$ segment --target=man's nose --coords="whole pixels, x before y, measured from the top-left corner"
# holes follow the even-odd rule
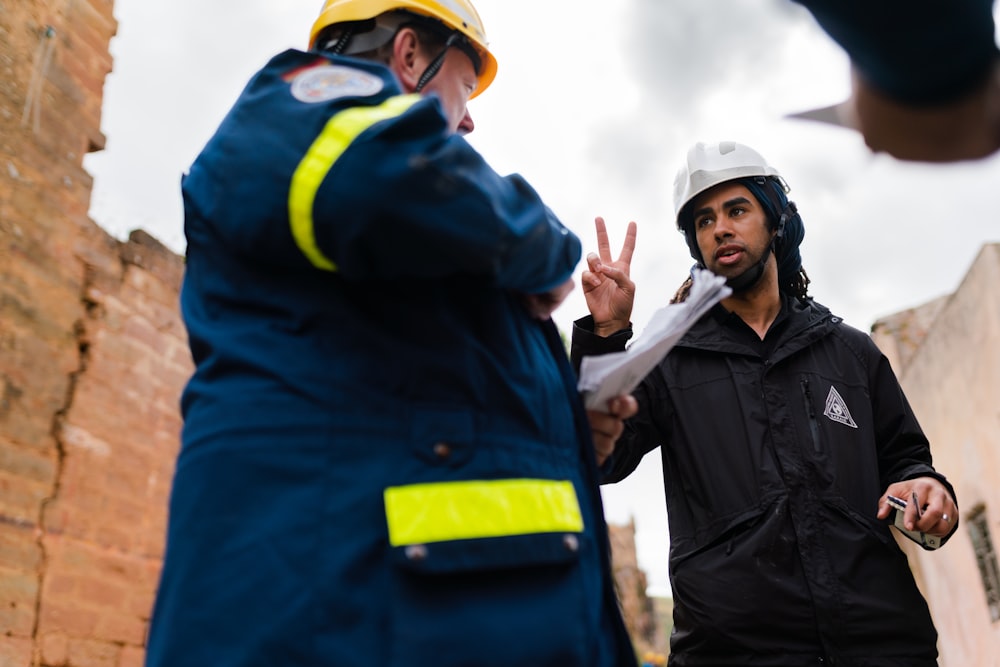
[[[474,130],[475,125],[470,113],[467,109],[459,124],[458,133],[464,136],[470,133]]]
[[[720,240],[728,238],[732,236],[733,232],[730,221],[727,216],[719,216],[714,224],[713,233],[716,240]]]

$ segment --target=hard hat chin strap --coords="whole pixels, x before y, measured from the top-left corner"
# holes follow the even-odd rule
[[[772,253],[774,246],[774,238],[771,242],[759,261],[753,266],[742,273],[727,280],[726,285],[730,287],[734,292],[739,292],[747,290],[757,284],[763,277],[767,261]]]
[[[782,211],[776,226],[775,233],[760,260],[753,266],[742,273],[727,280],[726,284],[735,292],[745,291],[758,283],[761,279],[764,273],[767,261],[770,255],[774,252],[777,262],[777,248],[779,241],[783,239],[786,222],[797,214],[797,208],[794,202],[789,202]]]
[[[438,72],[441,68],[448,51],[452,47],[460,48],[471,60],[477,75],[478,75],[481,67],[481,59],[463,35],[457,32],[452,32],[445,43],[444,47],[441,51],[428,66],[419,79],[414,92],[420,92],[427,84]]]
[[[331,40],[324,45],[322,50],[326,51],[335,55],[345,55],[352,52],[347,50],[354,36],[354,26],[347,28],[337,39]]]

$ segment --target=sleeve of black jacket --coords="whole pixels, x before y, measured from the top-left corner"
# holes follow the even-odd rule
[[[929,444],[886,357],[876,350],[878,357],[872,367],[871,386],[878,452],[880,478],[883,490],[893,483],[921,477],[931,477],[941,481],[957,505],[958,501],[953,487],[944,475],[934,469]],[[958,528],[959,519],[956,515],[951,532],[942,539],[942,546]]]
[[[638,465],[644,455],[659,443],[654,439],[641,435],[649,430],[642,425],[651,423],[649,411],[653,402],[646,398],[647,393],[644,381],[633,393],[639,405],[639,413],[625,422],[625,431],[616,443],[614,452],[603,465],[600,470],[602,483],[618,482],[628,476]],[[632,325],[607,337],[602,337],[594,333],[594,324],[591,315],[574,321],[571,345],[571,360],[578,375],[584,356],[596,356],[624,350],[628,341],[633,335]]]

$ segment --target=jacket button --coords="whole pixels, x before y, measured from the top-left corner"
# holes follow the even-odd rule
[[[451,446],[449,444],[442,442],[437,442],[433,447],[433,452],[437,458],[444,460],[448,459],[451,456],[452,450]]]
[[[420,544],[406,546],[405,555],[408,560],[416,562],[422,561],[426,559],[428,555],[428,551],[427,546]]]
[[[564,536],[563,541],[564,547],[569,551],[574,553],[579,550],[579,542],[578,537],[572,534],[568,534]]]

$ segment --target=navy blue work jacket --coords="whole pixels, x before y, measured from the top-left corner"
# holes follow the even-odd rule
[[[582,247],[520,176],[499,177],[463,138],[450,132],[437,99],[403,94],[387,68],[369,62],[291,50],[277,56],[254,77],[183,180],[187,250],[182,307],[196,369],[183,394],[184,435],[172,493],[166,557],[149,639],[148,666],[272,667],[634,665],[635,658],[615,601],[592,443],[567,356],[553,323],[532,319],[523,305],[524,295],[545,292],[570,278]]]

